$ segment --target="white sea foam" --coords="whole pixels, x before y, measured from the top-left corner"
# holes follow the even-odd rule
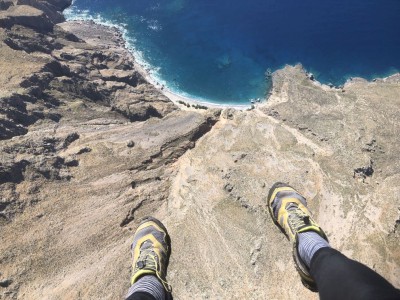
[[[148,28],[152,30],[157,31],[157,32],[162,30],[162,27],[158,20],[149,20],[148,22],[147,20]]]

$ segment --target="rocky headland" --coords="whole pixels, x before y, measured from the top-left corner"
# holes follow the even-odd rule
[[[318,299],[317,295],[306,290],[300,282],[292,261],[290,244],[272,222],[265,205],[268,189],[276,181],[287,181],[305,195],[316,218],[327,233],[333,246],[377,271],[400,288],[400,158],[400,74],[371,82],[358,78],[349,81],[340,89],[322,85],[308,76],[301,66],[288,66],[272,74],[273,85],[269,99],[251,110],[207,109],[174,103],[146,79],[127,50],[118,31],[88,22],[65,22],[61,11],[71,4],[69,0],[0,0],[0,299],[122,299],[129,286],[130,266],[129,244],[137,223],[144,215],[154,215],[165,223],[171,235],[173,249],[168,277],[177,299]]]

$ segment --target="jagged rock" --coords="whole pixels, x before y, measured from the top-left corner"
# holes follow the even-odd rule
[[[151,104],[147,104],[139,105],[133,104],[126,109],[117,107],[113,107],[113,109],[126,116],[129,120],[133,122],[138,121],[144,121],[152,117],[161,118],[162,116],[160,112],[153,106]]]
[[[44,12],[49,19],[50,19],[52,23],[59,23],[65,21],[65,19],[59,9],[52,4],[47,1],[33,0],[17,0],[16,4],[19,5],[28,5],[36,8]],[[61,3],[60,1],[59,6]],[[66,2],[68,1],[63,1]]]
[[[4,41],[4,43],[14,50],[22,50],[28,53],[37,52],[41,52],[49,54],[55,49],[58,49],[62,47],[62,45],[56,42],[47,36],[28,29],[20,30],[20,27],[14,26],[11,30],[7,32],[7,37]]]
[[[122,90],[126,88],[127,87],[126,83],[122,82],[108,81],[104,82],[100,82],[105,85],[107,90],[111,90],[110,91],[115,93],[116,92],[119,90]]]
[[[61,77],[55,79],[51,82],[50,87],[53,91],[57,90],[58,92],[71,94],[76,97],[83,98],[96,102],[108,103],[108,98],[109,94],[100,89],[98,84],[94,82],[82,80],[82,81],[77,78],[73,78],[61,76]]]
[[[4,1],[0,1],[0,10],[7,10],[9,7],[14,5],[13,1],[11,0],[2,0]]]
[[[9,97],[1,99],[0,106],[0,114],[2,117],[0,120],[0,140],[7,139],[17,135],[25,134],[27,131],[26,127],[34,123],[39,117],[34,113],[30,113],[27,109],[26,101],[30,101],[30,98],[22,95],[15,94]]]
[[[0,287],[5,288],[9,287],[12,283],[13,282],[12,279],[3,279],[5,280],[1,280],[0,283]]]
[[[10,28],[15,25],[20,25],[46,32],[52,30],[54,23],[48,18],[44,12],[38,9],[31,6],[25,5],[19,5],[15,6],[11,6],[7,11],[0,11],[0,27]]]
[[[368,177],[370,177],[374,174],[373,161],[370,161],[370,164],[367,166],[356,168],[354,170],[353,178],[360,178],[363,180],[364,180]]]
[[[75,154],[80,155],[86,153],[88,153],[92,151],[93,150],[89,147],[84,147],[82,148]]]
[[[143,94],[139,93],[132,93],[130,89],[118,89],[115,93],[112,102],[112,106],[114,110],[122,114],[128,118],[132,121],[143,121],[149,118],[154,117],[161,118],[168,114],[177,109],[175,105],[157,91],[150,90],[148,91],[145,90]]]
[[[139,76],[136,72],[132,71],[128,71],[112,69],[103,69],[99,71],[101,75],[103,80],[108,81],[114,81],[119,82],[126,83],[134,87],[141,81],[141,83],[143,83],[143,79],[142,81],[138,76]]]
[[[74,133],[68,134],[63,143],[62,147],[65,148],[66,148],[72,143],[78,139],[79,139],[80,136],[79,135],[77,132],[72,132]]]
[[[234,187],[234,186],[229,183],[228,183],[224,186],[224,190],[226,190],[228,192],[232,192],[232,191]]]
[[[39,72],[41,73],[37,73],[33,74],[27,78],[24,79],[20,84],[20,86],[24,88],[28,88],[33,86],[37,87],[42,91],[46,89],[51,81],[54,79],[54,74],[51,72]]]
[[[11,120],[7,120],[2,118],[0,120],[0,140],[8,139],[14,136],[26,134],[28,130],[23,126],[21,124],[17,124]]]
[[[15,183],[19,183],[23,181],[24,179],[24,175],[23,175],[26,169],[26,167],[30,165],[30,162],[23,160],[15,162],[13,161],[6,161],[2,160],[4,161],[0,164],[0,184],[3,184],[9,182]]]

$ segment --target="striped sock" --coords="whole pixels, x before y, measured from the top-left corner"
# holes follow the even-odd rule
[[[156,276],[150,275],[146,275],[142,277],[136,282],[131,286],[126,297],[127,298],[128,298],[135,293],[141,292],[142,293],[147,293],[151,295],[157,300],[165,300],[165,291],[163,286]]]
[[[321,248],[326,247],[330,247],[329,243],[319,235],[316,232],[310,231],[306,232],[304,232],[299,234],[298,252],[301,259],[305,262],[308,267],[310,267],[312,257],[316,252],[318,250]]]

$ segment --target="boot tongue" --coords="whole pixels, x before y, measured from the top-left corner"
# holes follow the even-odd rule
[[[148,269],[155,270],[155,264],[154,260],[155,254],[154,256],[153,246],[152,242],[147,240],[142,245],[140,251],[140,255],[139,259],[137,263],[137,267],[140,269],[144,269],[144,268]]]
[[[148,240],[147,240],[142,244],[141,249],[142,250],[146,250],[151,248],[152,246],[152,242]]]
[[[294,210],[299,206],[296,204],[291,202],[291,203],[288,204],[286,208],[289,212],[289,210]]]

